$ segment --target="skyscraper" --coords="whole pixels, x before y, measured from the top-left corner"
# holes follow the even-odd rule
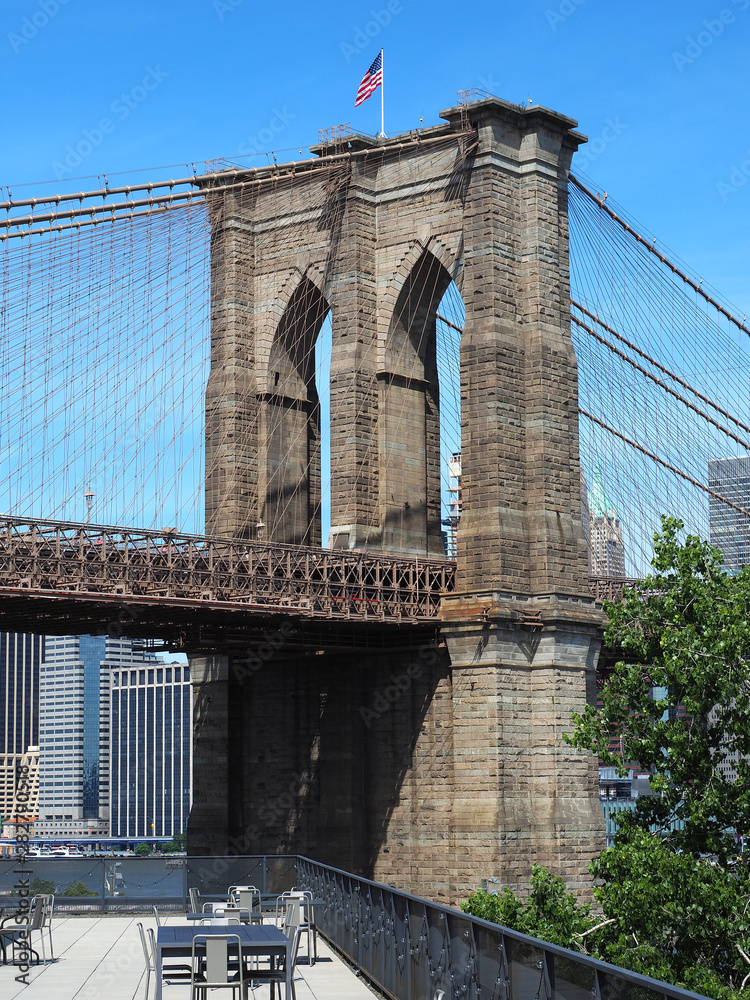
[[[750,562],[750,519],[741,513],[736,507],[750,510],[750,456],[708,460],[708,487],[737,506],[732,507],[713,496],[709,495],[709,530],[711,543],[722,549],[726,568],[731,573],[736,573],[741,566]]]
[[[35,773],[38,759],[39,727],[39,696],[40,668],[43,652],[43,640],[40,636],[11,633],[0,633],[0,814],[7,819],[13,811],[16,768],[21,765],[33,767]],[[27,806],[28,814],[35,816],[39,803],[33,796]],[[35,782],[33,790],[39,789]]]
[[[143,667],[156,659],[133,652],[131,640],[96,636],[48,637],[41,670],[40,691],[40,790],[39,819],[34,831],[42,836],[109,835],[110,718],[109,711],[110,674],[113,668],[128,665]]]
[[[113,669],[111,691],[111,835],[123,837],[172,837],[185,831],[191,803],[192,745],[192,696],[188,665],[152,663]]]
[[[588,535],[589,571],[592,576],[621,578],[625,578],[625,562],[624,543],[621,522],[612,502],[605,493],[599,462],[595,460],[592,486],[588,496],[588,515],[583,520]]]

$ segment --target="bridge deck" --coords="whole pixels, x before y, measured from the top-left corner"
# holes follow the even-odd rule
[[[439,625],[441,597],[455,588],[455,562],[184,534],[165,529],[150,530],[6,517],[0,519],[0,630],[65,634],[104,632],[143,638],[158,637],[172,646],[196,650],[227,642],[248,643],[254,633],[261,642],[269,630],[289,628],[288,642],[315,647],[339,646],[382,647],[420,642]],[[627,581],[593,578],[589,582],[593,597],[617,599]]]
[[[2,517],[0,529],[0,628],[19,631],[74,632],[100,629],[143,636],[170,634],[199,626],[211,629],[238,629],[244,624],[267,625],[292,618],[312,626],[340,625],[372,626],[373,633],[395,625],[433,626],[438,620],[441,596],[454,588],[455,564],[451,562],[184,534],[173,532]]]

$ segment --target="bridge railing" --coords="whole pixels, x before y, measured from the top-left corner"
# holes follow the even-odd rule
[[[359,619],[381,621],[430,621],[438,618],[441,596],[454,588],[455,564],[447,561],[373,554],[277,543],[184,534],[167,529],[151,530],[6,517],[0,517],[0,585],[29,591],[148,598],[161,601],[219,602],[329,619]]]
[[[600,1000],[613,996],[625,1000],[648,1000],[653,997],[696,999],[698,995],[559,947],[401,891],[304,858],[298,858],[298,885],[310,890],[326,904],[316,909],[316,921],[326,938],[388,996],[400,1000],[432,1000],[443,995],[447,998],[523,1000],[534,997],[538,1000]]]
[[[316,925],[325,938],[387,996],[399,1000],[434,1000],[443,990],[446,1000],[460,997],[469,1000],[605,1000],[612,997],[621,1000],[703,1000],[698,995],[548,943],[374,881],[296,855],[114,857],[28,858],[23,867],[31,869],[32,891],[55,891],[57,910],[71,912],[150,912],[151,906],[182,912],[189,906],[188,888],[195,887],[205,895],[222,894],[230,884],[254,884],[264,893],[277,894],[293,887],[308,889],[324,903],[315,907]],[[18,904],[12,893],[18,882],[16,858],[0,857],[0,897],[11,910]],[[79,891],[82,884],[89,896],[66,896],[65,890]]]

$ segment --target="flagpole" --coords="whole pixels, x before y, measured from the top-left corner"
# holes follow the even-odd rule
[[[381,47],[381,129],[379,137],[385,138],[386,136],[384,129],[384,49]]]

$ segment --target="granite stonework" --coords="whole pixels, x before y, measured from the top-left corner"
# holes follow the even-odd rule
[[[190,660],[195,686],[194,808],[188,837],[191,853],[300,852],[434,898],[454,900],[491,875],[516,888],[527,884],[532,862],[542,862],[580,889],[588,883],[587,863],[604,845],[595,760],[570,751],[561,737],[593,691],[603,618],[588,594],[587,550],[581,523],[576,361],[570,337],[566,174],[581,137],[571,118],[490,99],[440,113],[448,124],[388,140],[352,141],[348,150],[320,147],[318,160],[248,174],[243,185],[217,177],[207,192],[212,230],[212,357],[207,399],[207,530],[236,537],[255,537],[260,522],[267,538],[290,543],[320,544],[320,413],[314,378],[314,344],[329,308],[332,316],[331,396],[332,546],[441,557],[440,506],[439,390],[435,352],[436,309],[451,280],[457,283],[467,310],[461,347],[462,497],[456,592],[444,599],[439,640],[421,647],[388,653],[295,652],[280,642],[265,658],[228,649]]]

